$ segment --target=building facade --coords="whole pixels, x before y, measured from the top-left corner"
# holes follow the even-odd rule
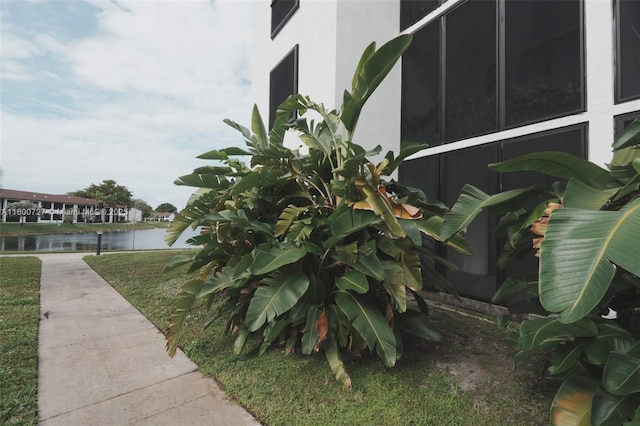
[[[127,221],[127,209],[123,206],[119,208],[98,208],[102,204],[97,200],[75,196],[39,193],[27,191],[7,189],[0,189],[0,215],[1,223],[23,222],[44,223],[58,223],[67,222],[71,223],[86,222],[102,222],[111,223],[117,221]],[[32,206],[18,209],[10,208],[13,203],[18,203],[27,200]]]
[[[486,165],[536,151],[565,151],[604,166],[611,158],[611,142],[640,112],[640,1],[628,0],[278,0],[254,2],[254,30],[253,97],[262,112],[271,120],[278,104],[292,93],[301,93],[329,107],[340,106],[344,89],[350,88],[352,75],[363,49],[372,41],[381,44],[400,34],[413,34],[412,45],[364,109],[354,141],[369,149],[379,144],[397,152],[403,141],[423,141],[430,147],[410,158],[400,169],[398,179],[422,189],[428,197],[452,206],[464,184],[471,183],[489,194],[553,179],[532,173],[500,174],[490,171]],[[476,254],[464,257],[440,247],[441,253],[456,264],[460,270],[448,276],[463,295],[489,300],[505,276],[495,269],[500,242],[491,237],[495,219],[484,215],[469,228],[466,234]],[[535,272],[536,259],[525,259],[519,267],[518,273]]]

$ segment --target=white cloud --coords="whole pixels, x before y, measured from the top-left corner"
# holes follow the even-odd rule
[[[6,36],[3,35],[2,42],[2,59],[23,59],[28,58],[35,54],[39,50],[37,46],[28,40],[10,34]]]
[[[154,206],[165,201],[178,205],[184,204],[192,190],[174,186],[173,179],[206,163],[193,157],[208,150],[243,144],[240,135],[222,123],[223,118],[231,118],[242,123],[248,123],[251,102],[249,98],[251,11],[250,2],[229,0],[225,1],[180,1],[90,2],[98,8],[96,16],[86,16],[87,23],[93,19],[97,23],[88,36],[73,39],[68,33],[60,33],[60,26],[38,27],[29,39],[17,35],[18,22],[3,26],[2,79],[37,78],[35,84],[9,87],[2,106],[2,142],[0,160],[4,188],[60,193],[82,188],[112,178]],[[12,36],[9,54],[5,53],[5,39]],[[56,3],[57,7],[72,7],[73,2]]]

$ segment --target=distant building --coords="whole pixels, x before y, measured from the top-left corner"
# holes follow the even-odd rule
[[[127,212],[127,221],[132,223],[135,222],[142,222],[143,218],[143,213],[140,209],[134,208],[129,208]]]
[[[23,217],[26,222],[37,223],[58,223],[67,222],[71,223],[86,222],[105,222],[110,223],[114,222],[114,217],[118,216],[118,221],[127,221],[127,211],[126,207],[100,209],[98,200],[82,197],[41,193],[7,189],[0,189],[0,199],[1,219],[2,223],[20,222]],[[15,212],[7,208],[13,202],[28,201],[33,203],[33,208]]]
[[[156,222],[171,222],[173,221],[175,217],[175,213],[169,212],[152,212],[151,215],[151,219]]]

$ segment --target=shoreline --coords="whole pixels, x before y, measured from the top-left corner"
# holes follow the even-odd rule
[[[15,223],[0,223],[0,237],[20,237],[25,236],[48,235],[78,234],[100,232],[104,233],[121,232],[129,231],[134,229],[138,230],[162,228],[167,228],[171,224],[167,222],[154,222],[150,223],[103,223],[78,223],[74,224],[64,223],[57,224],[53,223],[27,223],[23,224]]]

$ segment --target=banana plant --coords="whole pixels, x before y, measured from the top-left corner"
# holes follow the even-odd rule
[[[498,264],[504,265],[524,252],[534,250],[539,258],[539,274],[535,277],[509,277],[494,296],[494,302],[507,302],[512,313],[534,313],[542,317],[524,321],[520,328],[516,361],[521,361],[542,350],[551,352],[548,375],[565,378],[551,406],[551,423],[559,425],[616,425],[640,420],[640,324],[638,316],[640,305],[640,148],[640,119],[634,121],[613,144],[614,156],[607,169],[566,153],[552,152],[537,153],[489,166],[498,172],[537,171],[564,179],[549,188],[538,186],[489,195],[472,186],[466,186],[450,212],[446,213],[441,236],[446,239],[463,229],[484,209],[501,216],[497,232],[505,242],[505,249]],[[544,193],[547,199],[527,212],[522,206]],[[616,311],[615,320],[606,314]]]
[[[402,352],[402,342],[407,336],[436,341],[441,337],[429,324],[426,301],[418,294],[423,285],[423,271],[434,287],[450,288],[442,275],[423,268],[423,260],[450,265],[423,247],[423,237],[444,241],[440,235],[445,210],[440,202],[428,201],[421,191],[387,179],[406,157],[425,147],[420,144],[405,144],[397,157],[391,150],[376,164],[369,158],[381,152],[380,146],[369,152],[352,141],[364,104],[410,44],[412,36],[400,36],[377,49],[374,42],[365,50],[354,74],[352,91],[345,91],[342,108],[330,110],[300,94],[293,95],[278,108],[272,129],[267,131],[258,109],[254,106],[250,128],[229,120],[224,121],[242,134],[246,147],[210,151],[198,157],[215,162],[177,179],[176,184],[198,188],[168,230],[167,242],[172,243],[188,228],[201,228],[201,233],[189,242],[202,248],[193,256],[178,256],[165,269],[187,264],[189,272],[199,273],[182,287],[167,332],[167,352],[175,353],[189,311],[200,298],[217,311],[211,319],[227,318],[226,330],[236,335],[234,353],[241,353],[251,333],[261,337],[260,353],[277,343],[285,346],[285,352],[324,353],[335,376],[347,389],[352,383],[341,357],[345,350],[357,356],[367,350],[377,354],[385,366],[393,366]],[[285,132],[294,132],[309,149],[305,155],[284,146]],[[448,244],[464,253],[471,253],[467,242],[458,235],[451,235]]]

